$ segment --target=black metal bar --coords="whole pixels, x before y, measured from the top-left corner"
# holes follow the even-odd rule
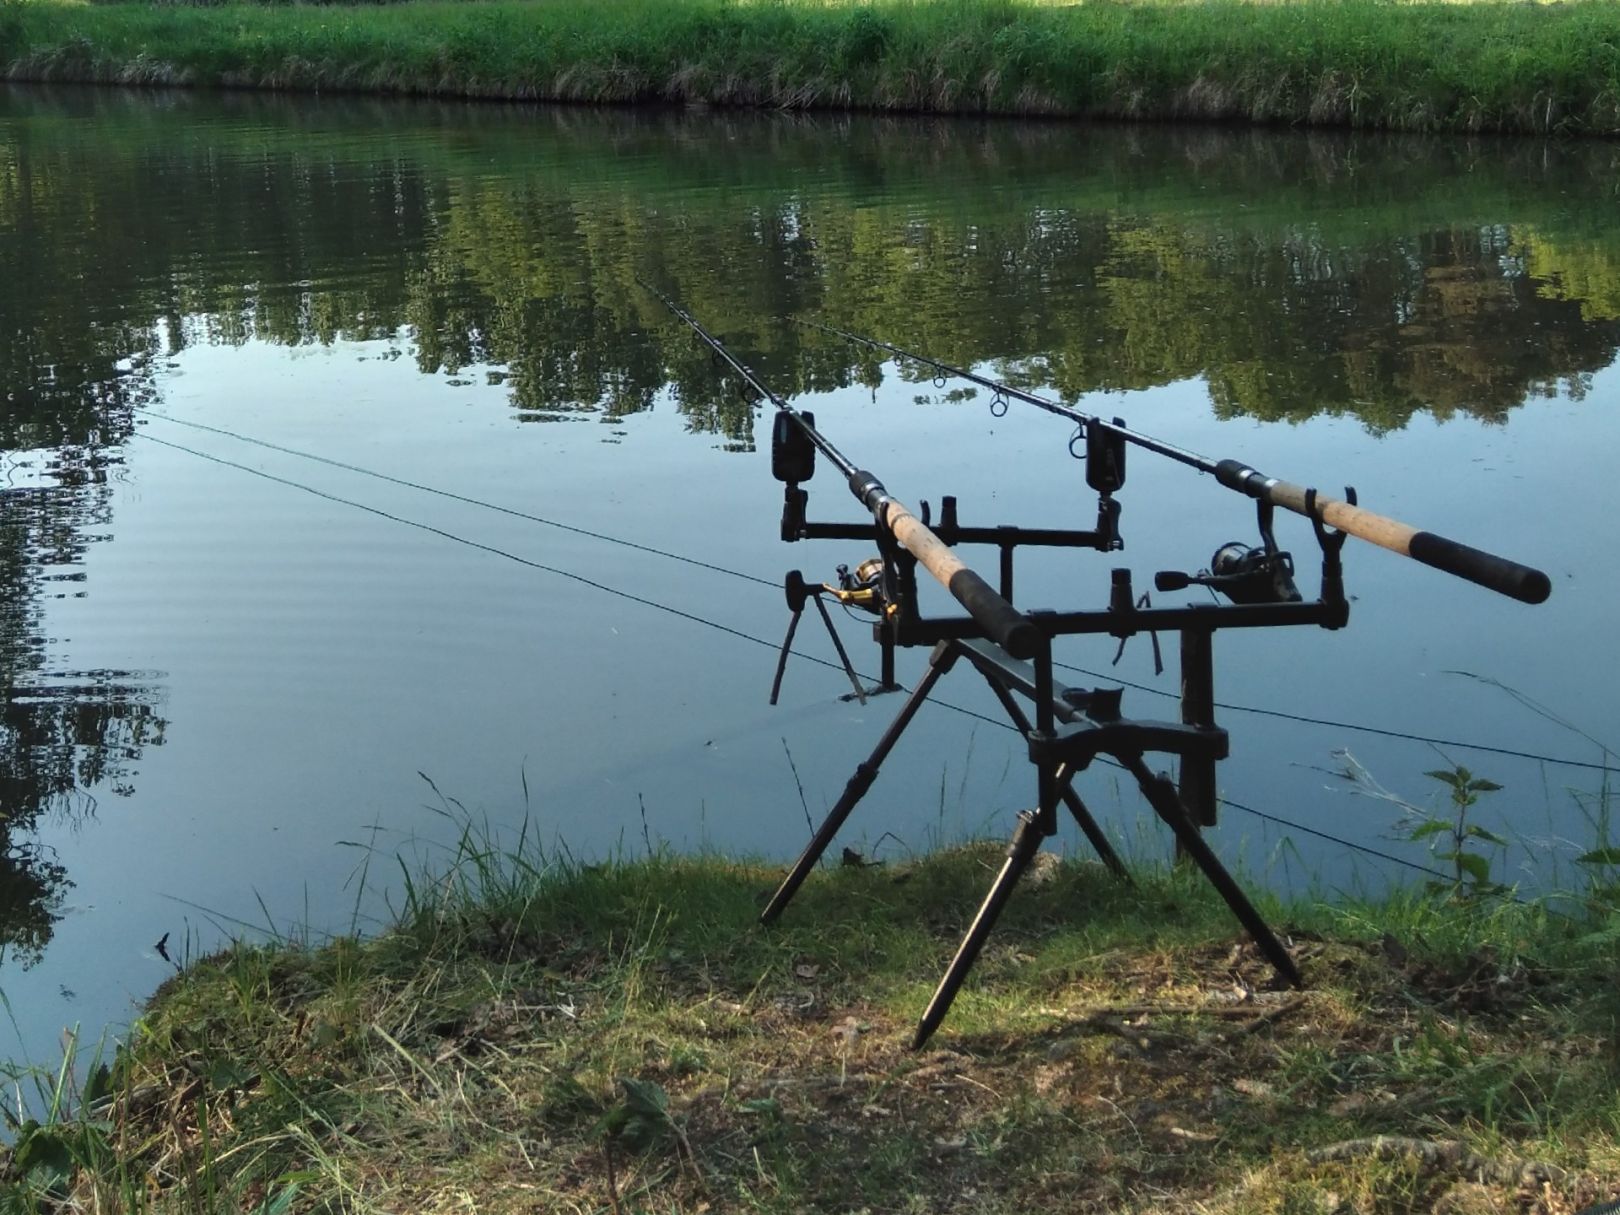
[[[1045,837],[1036,812],[1025,811],[1020,814],[1004,863],[923,1014],[911,1044],[913,1050],[920,1049],[929,1039],[943,1020],[1022,874],[1038,851]]]
[[[1140,755],[1121,755],[1115,756],[1134,776],[1150,805],[1175,834],[1180,847],[1191,860],[1196,863],[1279,974],[1295,987],[1303,987],[1303,980],[1291,956],[1214,853],[1188,817],[1174,786],[1168,779],[1151,773]]]
[[[1062,797],[1065,805],[1101,860],[1117,878],[1129,884],[1134,884],[1123,862],[1080,797],[1068,783],[1062,784]],[[980,667],[980,672],[1018,730],[1027,737],[1034,730],[1022,708],[1003,684]]]
[[[1016,526],[976,526],[972,527],[958,527],[948,532],[943,528],[935,529],[943,541],[954,546],[960,544],[978,544],[1000,546],[1102,548],[1103,535],[1094,530],[1035,528]],[[808,523],[798,530],[798,539],[875,540],[877,528],[869,524],[837,523]]]
[[[802,610],[792,612],[786,635],[779,656],[774,679],[772,683],[769,704],[773,706],[777,704],[781,685],[783,681],[792,643],[802,615]]]
[[[868,759],[857,766],[839,799],[777,890],[760,917],[762,923],[769,924],[779,916],[830,844],[854,807],[871,787],[882,764],[938,681],[955,662],[957,650],[954,645],[941,643],[931,655],[928,667],[919,683],[884,733]]]
[[[846,674],[860,703],[864,705],[867,699],[865,691],[846,651],[829,612],[820,596],[816,594],[814,601],[824,622]]]
[[[1181,631],[1180,659],[1181,671],[1181,719],[1183,723],[1201,729],[1214,729],[1213,629],[1186,628]],[[1212,757],[1189,755],[1182,758],[1179,785],[1181,799],[1196,827],[1214,827],[1217,820],[1216,760]]]
[[[1063,800],[1100,859],[1116,878],[1128,885],[1134,886],[1134,881],[1124,863],[1115,851],[1098,823],[1076,791],[1070,785],[1063,788]]]
[[[1348,617],[1348,603],[1307,602],[1251,605],[1213,604],[1171,608],[1132,609],[1128,611],[1044,612],[1030,618],[1042,633],[1052,636],[1107,635],[1130,636],[1145,632],[1174,631],[1189,627],[1254,628],[1296,625],[1316,625],[1329,628],[1340,627]],[[896,643],[905,646],[931,645],[941,640],[981,637],[984,631],[971,619],[964,617],[929,617],[899,624],[895,631]]]

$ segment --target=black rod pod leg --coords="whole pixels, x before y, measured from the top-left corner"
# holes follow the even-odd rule
[[[1032,811],[1022,811],[1004,863],[937,988],[916,1029],[910,1049],[917,1050],[924,1046],[943,1020],[1019,879],[1050,832],[1042,828],[1041,819],[1051,817]]]
[[[851,811],[871,787],[883,762],[928,697],[936,683],[954,664],[957,654],[956,646],[949,642],[940,642],[931,653],[928,667],[919,683],[882,736],[868,759],[857,766],[840,797],[760,916],[760,923],[770,924],[778,917],[829,846]]]
[[[867,701],[867,695],[858,675],[855,671],[826,606],[821,597],[817,595],[814,600],[846,674],[860,703],[864,706]]]
[[[769,698],[769,704],[774,707],[778,702],[779,695],[796,632],[802,616],[802,608],[792,613],[784,640],[781,648]]]
[[[1071,779],[1069,764],[1059,767],[1058,776],[1062,800],[1096,852],[1099,858],[1116,878],[1130,885],[1134,884],[1125,865],[1080,797],[1067,782]],[[1002,684],[986,675],[986,682],[1020,732],[1028,739],[1034,728],[1022,708]]]
[[[1078,794],[1070,787],[1065,787],[1062,796],[1066,806],[1102,861],[1116,879],[1130,886],[1134,886],[1134,882],[1122,860],[1112,847],[1106,836]]]
[[[1216,856],[1190,819],[1172,782],[1166,777],[1152,774],[1139,756],[1119,756],[1120,760],[1136,779],[1146,799],[1175,834],[1179,853],[1197,864],[1280,976],[1296,988],[1304,987],[1303,979],[1287,950]]]

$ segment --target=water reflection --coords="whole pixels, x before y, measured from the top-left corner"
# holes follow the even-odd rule
[[[1374,432],[1400,428],[1420,413],[1498,420],[1557,389],[1575,398],[1620,347],[1620,235],[1611,225],[1620,152],[1613,147],[962,122],[697,116],[363,102],[311,105],[276,98],[0,92],[0,446],[32,482],[0,490],[0,832],[0,944],[25,960],[43,949],[68,876],[28,835],[43,815],[89,813],[98,794],[128,794],[144,750],[164,741],[160,679],[136,672],[54,672],[41,613],[49,595],[79,594],[85,546],[111,533],[109,489],[143,409],[157,402],[170,361],[190,346],[369,344],[367,358],[412,359],[422,374],[500,386],[517,420],[616,419],[647,411],[669,389],[688,428],[748,448],[756,410],[638,280],[675,294],[772,382],[799,390],[879,383],[884,371],[870,356],[790,320],[808,315],[1074,397],[1202,378],[1218,415],[1298,422],[1322,414],[1354,417]]]
[[[0,489],[0,809],[0,954],[28,966],[42,957],[70,880],[52,852],[28,836],[47,815],[82,820],[96,813],[98,793],[129,797],[144,748],[161,744],[166,723],[156,712],[161,693],[153,676],[119,671],[50,671],[41,600],[47,596],[82,595],[83,572],[79,568],[85,545],[104,536],[109,517],[105,477],[109,460],[80,448],[67,448],[51,461],[42,486]]]
[[[1620,243],[1600,218],[1613,201],[1614,148],[1034,126],[484,110],[324,106],[312,116],[273,101],[178,99],[165,111],[116,97],[12,95],[0,148],[0,223],[12,272],[0,297],[0,323],[19,335],[0,370],[10,401],[51,436],[125,425],[126,383],[110,376],[114,361],[200,343],[317,343],[403,334],[422,372],[459,377],[496,368],[522,418],[588,411],[610,419],[648,409],[661,386],[674,384],[693,428],[745,438],[749,411],[635,280],[670,288],[778,380],[822,388],[871,378],[870,363],[781,319],[809,312],[959,361],[1000,360],[1071,395],[1205,377],[1220,413],[1297,421],[1320,414],[1356,415],[1375,430],[1399,427],[1418,412],[1496,417],[1609,364],[1620,341]]]

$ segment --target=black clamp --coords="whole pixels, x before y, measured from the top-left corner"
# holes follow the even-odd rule
[[[1322,554],[1322,601],[1333,604],[1341,604],[1345,602],[1341,553],[1348,533],[1340,529],[1332,528],[1324,523],[1317,509],[1317,490],[1309,487],[1305,493],[1305,510],[1310,520]],[[1346,486],[1344,501],[1351,506],[1357,505],[1357,494],[1354,487]]]

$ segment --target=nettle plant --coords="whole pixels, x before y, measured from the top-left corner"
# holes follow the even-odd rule
[[[1498,853],[1508,844],[1504,838],[1469,820],[1470,812],[1484,795],[1502,790],[1502,786],[1488,779],[1476,776],[1465,766],[1456,763],[1452,768],[1427,771],[1426,776],[1447,786],[1449,805],[1444,812],[1433,812],[1414,806],[1399,828],[1401,836],[1410,841],[1428,841],[1431,857],[1452,869],[1453,877],[1449,891],[1474,896],[1499,893],[1506,889],[1492,877],[1492,852]],[[1440,882],[1430,882],[1431,887],[1445,888]]]
[[[1389,802],[1402,812],[1392,831],[1396,839],[1426,844],[1433,859],[1452,873],[1449,881],[1434,879],[1427,884],[1431,892],[1470,898],[1501,893],[1508,889],[1493,876],[1493,865],[1507,845],[1506,839],[1471,820],[1471,814],[1484,796],[1501,790],[1502,785],[1473,773],[1460,763],[1424,773],[1447,789],[1446,804],[1441,807],[1417,804],[1385,789],[1357,759],[1345,749],[1333,753],[1341,766],[1332,774],[1349,783],[1355,793]]]

